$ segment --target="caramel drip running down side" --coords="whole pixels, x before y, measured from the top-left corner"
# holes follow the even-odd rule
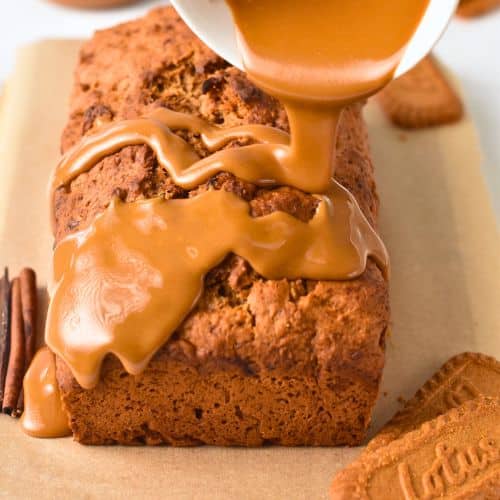
[[[63,437],[71,434],[66,413],[63,411],[56,375],[55,355],[47,347],[43,347],[36,354],[24,378],[25,409],[21,419],[21,425],[24,432],[30,436],[43,438]]]
[[[97,217],[92,226],[63,240],[56,248],[54,259],[54,288],[47,321],[46,340],[53,351],[64,359],[83,388],[91,388],[98,382],[100,365],[106,353],[115,353],[129,373],[140,374],[154,354],[168,339],[192,308],[202,292],[204,275],[232,252],[246,259],[257,272],[269,279],[291,278],[342,279],[354,277],[363,272],[369,255],[373,256],[383,269],[389,264],[383,243],[362,214],[355,200],[349,192],[336,183],[332,183],[330,194],[322,196],[314,218],[308,224],[280,211],[256,219],[249,214],[249,204],[230,192],[211,190],[190,199],[173,200],[153,199],[128,204],[115,199],[105,212]]]

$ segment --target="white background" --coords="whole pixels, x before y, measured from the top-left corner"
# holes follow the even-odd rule
[[[468,110],[472,115],[478,129],[484,157],[482,166],[486,181],[490,190],[498,221],[500,219],[500,12],[473,21],[454,20],[435,50],[442,61],[450,67],[459,78],[464,88]],[[167,0],[144,0],[134,6],[104,11],[92,11],[74,10],[54,5],[44,0],[2,0],[0,15],[0,82],[6,79],[14,64],[16,47],[42,38],[77,38],[88,37],[96,29],[103,28],[140,15],[154,6],[167,4]]]

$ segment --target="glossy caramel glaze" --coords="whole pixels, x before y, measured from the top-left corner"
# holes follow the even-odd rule
[[[112,352],[120,359],[128,373],[139,374],[154,354],[168,339],[195,304],[203,290],[204,275],[232,252],[246,259],[258,273],[269,279],[289,278],[344,279],[357,276],[364,271],[368,256],[373,256],[383,270],[388,268],[388,258],[384,245],[361,212],[353,196],[336,182],[332,182],[330,192],[322,196],[315,215],[308,224],[282,212],[255,218],[250,216],[248,203],[229,192],[210,190],[193,198],[167,201],[157,198],[127,204],[116,199],[92,226],[65,239],[56,247],[54,258],[54,287],[47,321],[46,340],[51,349],[66,361],[80,385],[89,389],[98,382],[100,364],[107,353]]]

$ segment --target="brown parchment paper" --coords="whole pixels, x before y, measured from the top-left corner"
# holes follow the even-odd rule
[[[468,117],[457,125],[418,132],[404,133],[390,126],[374,103],[369,103],[366,113],[377,173],[381,205],[380,228],[392,258],[391,296],[393,311],[392,333],[388,340],[387,355],[382,391],[374,416],[373,429],[379,428],[398,408],[397,397],[410,397],[423,381],[453,354],[467,350],[476,350],[500,357],[500,250],[498,229],[480,171],[480,156],[475,131]],[[328,498],[328,487],[334,473],[357,456],[361,449],[325,448],[266,448],[260,449],[83,447],[70,439],[38,440],[22,435],[17,421],[0,415],[0,496],[11,498],[192,498],[305,499]],[[36,268],[42,289],[50,271],[51,243],[46,192],[49,174],[57,161],[59,137],[66,118],[66,105],[79,43],[75,41],[48,41],[20,50],[16,69],[4,92],[0,118],[0,265],[8,265],[14,274],[25,264]]]

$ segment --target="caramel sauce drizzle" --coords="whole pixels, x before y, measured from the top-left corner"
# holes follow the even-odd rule
[[[59,187],[66,185],[79,175],[87,171],[103,158],[116,152],[128,145],[147,144],[155,152],[158,162],[169,174],[176,184],[186,189],[192,189],[223,170],[229,172],[247,181],[262,185],[286,184],[286,176],[276,161],[266,164],[268,159],[258,155],[265,143],[271,151],[278,150],[289,143],[289,135],[277,129],[261,125],[246,125],[230,128],[222,128],[211,124],[200,118],[160,107],[147,117],[134,120],[126,120],[106,125],[97,133],[86,137],[63,158],[56,169],[51,185],[52,192]],[[200,159],[194,150],[181,138],[171,131],[180,129],[199,134],[204,145],[212,153],[222,148],[233,139],[248,138],[264,143],[240,148],[220,151],[204,159]]]
[[[128,204],[115,199],[104,213],[98,216],[89,228],[66,238],[56,247],[54,258],[54,280],[57,288],[53,289],[46,330],[46,342],[70,367],[79,384],[85,388],[91,388],[98,382],[100,365],[107,352],[115,354],[129,373],[138,374],[144,369],[153,355],[168,339],[196,303],[202,292],[204,275],[232,252],[246,259],[257,272],[268,279],[292,278],[333,279],[353,278],[364,271],[368,255],[372,255],[384,270],[389,263],[383,243],[362,214],[352,195],[337,183],[333,183],[330,193],[322,196],[316,214],[308,224],[280,211],[256,219],[249,214],[249,204],[230,192],[210,190],[193,198],[166,201],[158,198]]]

